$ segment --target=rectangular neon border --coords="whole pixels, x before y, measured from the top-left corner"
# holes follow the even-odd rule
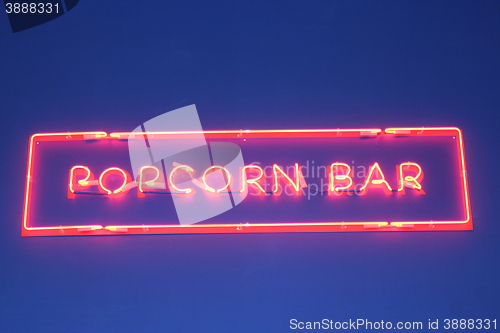
[[[343,232],[366,231],[411,231],[456,230],[473,230],[468,182],[467,177],[462,130],[455,127],[421,127],[416,128],[359,129],[318,129],[262,130],[240,130],[165,132],[143,132],[147,134],[166,139],[178,136],[203,133],[206,138],[274,138],[297,137],[359,137],[389,135],[402,136],[458,136],[458,150],[462,179],[462,194],[466,219],[457,221],[396,221],[392,222],[382,221],[336,222],[316,222],[235,224],[187,225],[113,225],[109,226],[95,225],[37,227],[29,227],[30,214],[31,180],[34,166],[33,162],[36,151],[36,141],[108,140],[125,139],[130,133],[125,132],[107,133],[102,131],[90,132],[40,133],[31,136],[29,146],[21,237],[36,236],[97,235],[144,234],[178,234],[201,233],[242,233],[285,232]]]

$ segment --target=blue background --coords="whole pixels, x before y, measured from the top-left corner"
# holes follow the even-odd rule
[[[0,331],[111,332],[270,332],[289,331],[289,320],[316,321],[325,318],[340,320],[364,318],[374,321],[423,321],[450,318],[500,318],[498,188],[499,53],[500,3],[496,1],[287,1],[217,2],[81,1],[71,12],[38,27],[12,34],[6,15],[0,15],[0,93],[2,170],[0,253]],[[128,131],[161,113],[196,103],[204,129],[329,128],[412,126],[458,126],[464,131],[475,231],[469,232],[253,234],[98,237],[20,237],[20,230],[28,138],[32,133],[87,130]]]

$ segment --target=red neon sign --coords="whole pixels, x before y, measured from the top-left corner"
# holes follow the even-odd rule
[[[56,187],[66,195],[58,197],[65,212],[77,206],[81,213],[72,216],[93,216],[87,208],[95,204],[98,209],[118,211],[115,203],[126,202],[126,209],[142,206],[160,194],[185,202],[193,201],[196,195],[203,195],[214,203],[230,198],[234,208],[232,212],[222,213],[204,222],[182,225],[175,222],[164,224],[142,216],[150,215],[151,209],[144,209],[145,214],[139,213],[140,223],[112,221],[95,221],[95,217],[88,220],[98,223],[76,223],[68,217],[68,223],[47,221],[44,216],[42,226],[36,213],[48,208],[37,197],[39,192],[54,188],[39,169],[38,162],[56,151],[52,146],[67,149],[68,144],[77,144],[86,149],[84,144],[103,143],[107,149],[123,144],[130,133],[81,132],[73,133],[45,133],[33,135],[30,140],[22,230],[24,236],[142,234],[185,233],[357,231],[446,230],[472,230],[472,225],[462,132],[458,128],[440,127],[432,128],[346,129],[214,131],[202,132],[208,140],[223,140],[239,144],[244,155],[248,150],[250,157],[257,149],[245,150],[248,142],[253,142],[260,149],[274,146],[261,143],[266,140],[279,146],[286,140],[302,148],[302,162],[277,163],[280,157],[268,159],[268,163],[248,163],[236,169],[222,164],[214,163],[200,169],[185,161],[159,165],[142,165],[137,171],[138,177],[132,177],[133,170],[125,164],[116,166],[110,160],[98,167],[82,162],[81,156],[73,157],[79,162],[67,165],[63,175],[59,173],[52,177],[66,179],[64,187]],[[452,187],[448,201],[458,202],[458,206],[447,210],[452,215],[450,219],[440,218],[443,213],[429,206],[437,218],[402,216],[409,209],[417,212],[436,199],[439,187],[436,183],[447,171],[451,176],[442,183]],[[392,165],[372,159],[363,172],[348,160],[349,152],[339,149],[349,145],[361,156],[378,149],[383,152],[377,159],[388,159],[381,147],[386,146],[403,156]],[[446,168],[435,170],[419,161],[426,156],[427,143],[418,147],[418,140],[438,140],[450,153]],[[303,161],[310,151],[323,146],[327,148],[338,147],[343,160],[323,153],[326,163],[316,165],[317,174],[310,175]],[[155,140],[182,140],[201,132],[146,132],[145,136]],[[411,144],[417,159],[409,158],[408,150],[398,147]],[[372,212],[375,218],[349,219],[354,212],[361,217],[370,216],[374,206],[381,209]],[[311,200],[310,194],[314,185],[322,197]],[[277,219],[258,215],[259,211],[278,217],[276,210],[283,211]],[[320,180],[325,186],[321,191],[314,182]],[[335,220],[336,213],[343,220]],[[296,210],[288,215],[285,210]],[[316,216],[320,210],[325,216]],[[347,211],[346,206],[356,208]],[[364,146],[371,148],[362,152]],[[405,137],[414,140],[405,142]]]

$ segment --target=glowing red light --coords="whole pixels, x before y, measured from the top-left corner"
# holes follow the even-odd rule
[[[32,180],[34,168],[34,160],[37,153],[36,143],[46,141],[113,140],[126,138],[129,133],[81,132],[63,133],[42,133],[33,135],[30,140],[28,154],[27,177],[23,212],[22,235],[28,236],[133,234],[180,233],[276,232],[350,231],[381,230],[387,231],[410,230],[472,230],[470,197],[467,178],[463,137],[460,129],[453,127],[416,128],[359,129],[263,130],[231,131],[206,131],[202,132],[207,138],[300,138],[384,136],[453,136],[457,138],[458,166],[461,176],[460,189],[462,193],[464,218],[459,220],[407,221],[369,221],[347,222],[339,221],[274,223],[270,222],[245,224],[243,228],[240,223],[218,224],[168,225],[112,225],[104,226],[100,224],[68,226],[32,226],[30,222],[33,214],[31,210]],[[73,198],[86,192],[100,192],[103,196],[114,197],[126,194],[131,188],[137,186],[140,193],[150,188],[155,188],[162,171],[153,166],[142,166],[137,184],[123,168],[111,167],[99,173],[99,178],[95,179],[91,169],[83,165],[76,165],[69,170],[68,197]],[[194,184],[207,192],[220,193],[234,187],[233,193],[247,191],[250,186],[262,194],[267,194],[262,184],[265,173],[260,165],[247,165],[242,168],[239,181],[235,181],[229,170],[222,166],[210,166],[202,175],[201,182],[194,178],[194,169],[188,165],[177,165],[168,176],[168,187],[181,194],[192,193],[193,188],[181,188],[175,185],[175,175],[179,172],[185,172],[189,174]],[[396,168],[398,183],[392,188],[378,162],[374,162],[370,167],[364,183],[359,192],[364,195],[378,191],[390,195],[394,193],[403,194],[408,190],[420,194],[425,194],[424,171],[418,162],[402,162]],[[341,193],[355,190],[353,186],[353,171],[345,161],[329,164],[328,191]],[[297,162],[293,166],[293,173],[289,174],[276,164],[272,165],[273,173],[272,193],[279,194],[279,183],[285,184],[299,195],[307,185]],[[149,132],[159,139],[182,138],[201,132]],[[212,172],[222,173],[226,182],[222,188],[211,187],[209,178]],[[106,178],[114,174],[122,179],[120,186],[114,189],[107,187]],[[251,178],[246,174],[252,174]]]

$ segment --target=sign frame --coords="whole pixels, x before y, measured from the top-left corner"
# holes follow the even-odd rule
[[[173,225],[107,225],[49,226],[39,227],[31,226],[33,212],[30,209],[31,197],[33,193],[31,183],[34,168],[37,143],[41,141],[107,140],[126,140],[131,133],[123,132],[107,133],[103,131],[52,133],[38,133],[31,136],[29,143],[25,193],[24,198],[21,237],[38,236],[100,235],[149,234],[236,233],[300,232],[343,232],[366,231],[407,231],[411,230],[422,231],[447,230],[473,230],[471,207],[462,131],[456,127],[391,127],[383,130],[375,128],[361,129],[303,129],[269,130],[231,130],[176,132],[144,132],[143,134],[168,137],[174,135],[202,134],[207,138],[296,138],[319,137],[373,137],[385,135],[390,136],[457,136],[457,150],[461,179],[463,206],[465,216],[464,220],[428,221],[369,221],[349,222],[339,221],[280,223],[254,223]]]

